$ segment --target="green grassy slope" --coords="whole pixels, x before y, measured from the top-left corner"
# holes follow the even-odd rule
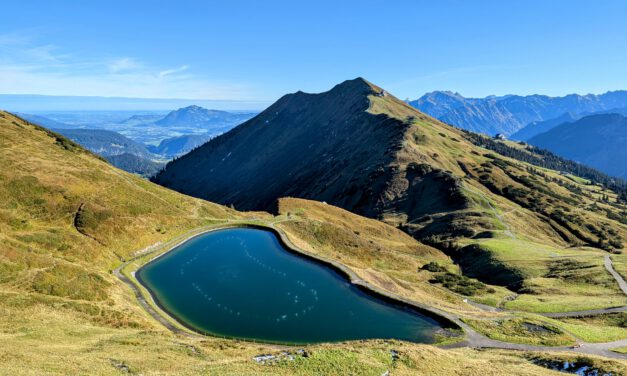
[[[445,351],[433,347],[386,341],[368,341],[307,347],[309,357],[262,366],[251,359],[254,355],[282,352],[277,347],[206,337],[175,335],[156,322],[140,306],[129,288],[110,274],[110,270],[146,247],[165,242],[191,229],[246,217],[269,218],[265,213],[244,214],[167,190],[115,168],[66,139],[6,113],[0,114],[0,307],[0,374],[21,375],[51,375],[84,374],[113,375],[122,373],[187,375],[208,374],[234,375],[251,374],[293,375],[334,374],[379,375],[390,369],[396,375],[463,373],[467,375],[486,375],[486,368],[495,374],[545,375],[551,373],[529,362],[524,354],[464,349]],[[324,222],[323,227],[343,239],[353,239],[368,252],[362,263],[377,261],[376,252],[385,248],[394,254],[381,258],[382,266],[411,261],[414,267],[432,259],[450,266],[447,257],[382,223],[364,219],[334,209],[316,215]],[[332,238],[322,237],[313,245],[345,259],[355,256],[347,245],[333,251]],[[364,238],[336,231],[344,221],[351,221]],[[391,348],[399,352],[399,359],[392,362]],[[613,369],[622,369],[620,363],[605,363]]]

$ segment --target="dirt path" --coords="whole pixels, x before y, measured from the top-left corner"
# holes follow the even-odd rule
[[[619,273],[614,270],[612,262],[610,255],[605,255],[604,265],[607,271],[612,275],[619,285],[619,286],[625,295],[627,295],[627,283]]]
[[[500,341],[491,339],[467,327],[463,327],[467,335],[466,340],[462,342],[441,347],[446,348],[458,348],[462,347],[483,348],[506,349],[510,350],[527,351],[573,352],[583,354],[587,354],[603,356],[608,358],[621,359],[627,359],[627,355],[614,352],[610,349],[627,346],[627,339],[603,343],[594,343],[580,342],[579,347],[567,346],[561,346],[555,347],[519,344]]]
[[[507,236],[513,239],[516,239],[516,235],[511,229],[510,225],[508,223],[501,214],[499,214],[498,210],[493,206],[488,198],[484,193],[477,189],[473,187],[468,187],[467,185],[466,189],[481,196],[494,215],[499,221],[503,226],[505,228],[504,233]]]
[[[131,288],[140,304],[150,315],[169,330],[177,334],[187,335],[192,336],[189,332],[182,330],[173,324],[153,308],[146,300],[137,286],[131,281],[123,274],[121,273],[121,269],[125,267],[129,262],[125,262],[120,266],[113,271],[113,274]]]
[[[420,309],[425,310],[450,320],[464,330],[466,337],[464,341],[449,345],[441,346],[443,348],[458,348],[462,347],[503,349],[525,351],[539,351],[564,352],[564,351],[596,355],[618,359],[627,359],[627,355],[611,351],[612,348],[627,346],[627,339],[604,343],[589,343],[581,342],[579,347],[575,348],[568,346],[552,347],[511,343],[491,339],[475,330],[461,320],[461,316],[423,304],[409,300],[383,290],[364,281],[360,278],[349,268],[332,260],[321,260],[332,263],[347,273],[352,283],[362,285],[378,294],[382,294]],[[113,274],[131,288],[142,307],[154,318],[172,332],[188,336],[201,336],[181,329],[175,325],[160,312],[156,311],[145,298],[138,287],[120,271],[133,260],[128,260],[114,270]],[[220,228],[203,230],[193,230],[169,242],[170,246],[167,252],[183,242],[194,236],[211,231],[231,227],[228,224]],[[587,315],[627,311],[627,306],[612,309],[557,313],[563,316],[548,316],[553,314],[544,314],[548,317],[569,317],[566,315]],[[275,230],[288,246],[297,252],[312,257],[318,257],[296,247],[287,237],[283,231],[273,225],[268,226]],[[606,260],[606,268],[608,267],[618,275],[617,281],[622,281],[621,288],[627,287],[627,283],[614,271],[610,260],[608,265]],[[500,312],[509,312],[504,309]]]

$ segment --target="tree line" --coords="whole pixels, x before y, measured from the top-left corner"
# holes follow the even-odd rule
[[[593,184],[599,184],[616,192],[620,201],[627,202],[627,181],[621,178],[613,177],[593,168],[561,157],[547,150],[530,145],[525,144],[526,151],[510,146],[503,142],[496,141],[486,136],[466,130],[461,130],[466,134],[466,138],[475,145],[494,151],[504,156],[508,157],[537,166],[575,175],[589,180]]]

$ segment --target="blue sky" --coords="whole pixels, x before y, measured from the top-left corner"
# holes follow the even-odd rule
[[[362,76],[402,98],[415,98],[431,90],[453,90],[468,96],[538,93],[552,95],[572,93],[594,93],[627,88],[627,1],[612,0],[596,1],[561,0],[543,1],[351,1],[347,0],[285,1],[158,1],[41,1],[3,1],[0,28],[0,93],[27,94],[123,96],[157,98],[189,98],[272,101],[286,93],[301,90],[312,92],[323,91],[346,79]]]

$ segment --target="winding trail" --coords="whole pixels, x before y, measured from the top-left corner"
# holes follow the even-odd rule
[[[614,270],[612,262],[610,255],[605,255],[604,265],[607,271],[612,275],[619,285],[619,286],[625,295],[627,295],[627,283],[619,273]]]
[[[503,232],[505,235],[513,239],[517,238],[515,234],[511,229],[511,226],[491,203],[487,196],[482,192],[476,188],[471,186],[470,187],[469,184],[464,188],[472,192],[481,196],[494,215],[499,221],[505,229]]]
[[[617,359],[627,359],[627,354],[620,354],[610,350],[619,347],[627,347],[627,339],[603,343],[594,343],[580,342],[579,347],[567,346],[553,347],[512,343],[491,339],[464,323],[459,315],[401,297],[373,285],[359,277],[356,273],[346,266],[337,262],[303,250],[293,244],[282,230],[273,224],[263,226],[273,231],[284,243],[295,252],[305,256],[314,258],[338,268],[347,275],[351,283],[416,308],[442,317],[452,322],[465,331],[465,339],[460,342],[439,347],[449,349],[466,347],[477,348],[487,348],[528,351],[573,352],[583,354],[597,355]],[[156,248],[152,251],[140,253],[130,260],[125,261],[119,266],[113,270],[113,274],[131,288],[140,304],[152,317],[171,331],[177,334],[193,337],[202,337],[204,336],[183,329],[172,322],[165,314],[154,309],[152,305],[148,302],[138,286],[122,273],[122,269],[138,258],[154,252],[162,247]],[[192,230],[166,243],[168,249],[154,257],[159,257],[191,238],[212,231],[228,228],[240,227],[246,224],[233,222],[220,227]],[[621,307],[593,310],[540,314],[548,317],[565,317],[588,316],[600,314],[627,311],[627,307]],[[627,295],[627,282],[613,269],[611,257],[605,256],[605,267],[616,280],[624,293]],[[493,312],[505,312],[518,313],[467,301],[478,308]],[[153,299],[152,304],[156,305]]]

